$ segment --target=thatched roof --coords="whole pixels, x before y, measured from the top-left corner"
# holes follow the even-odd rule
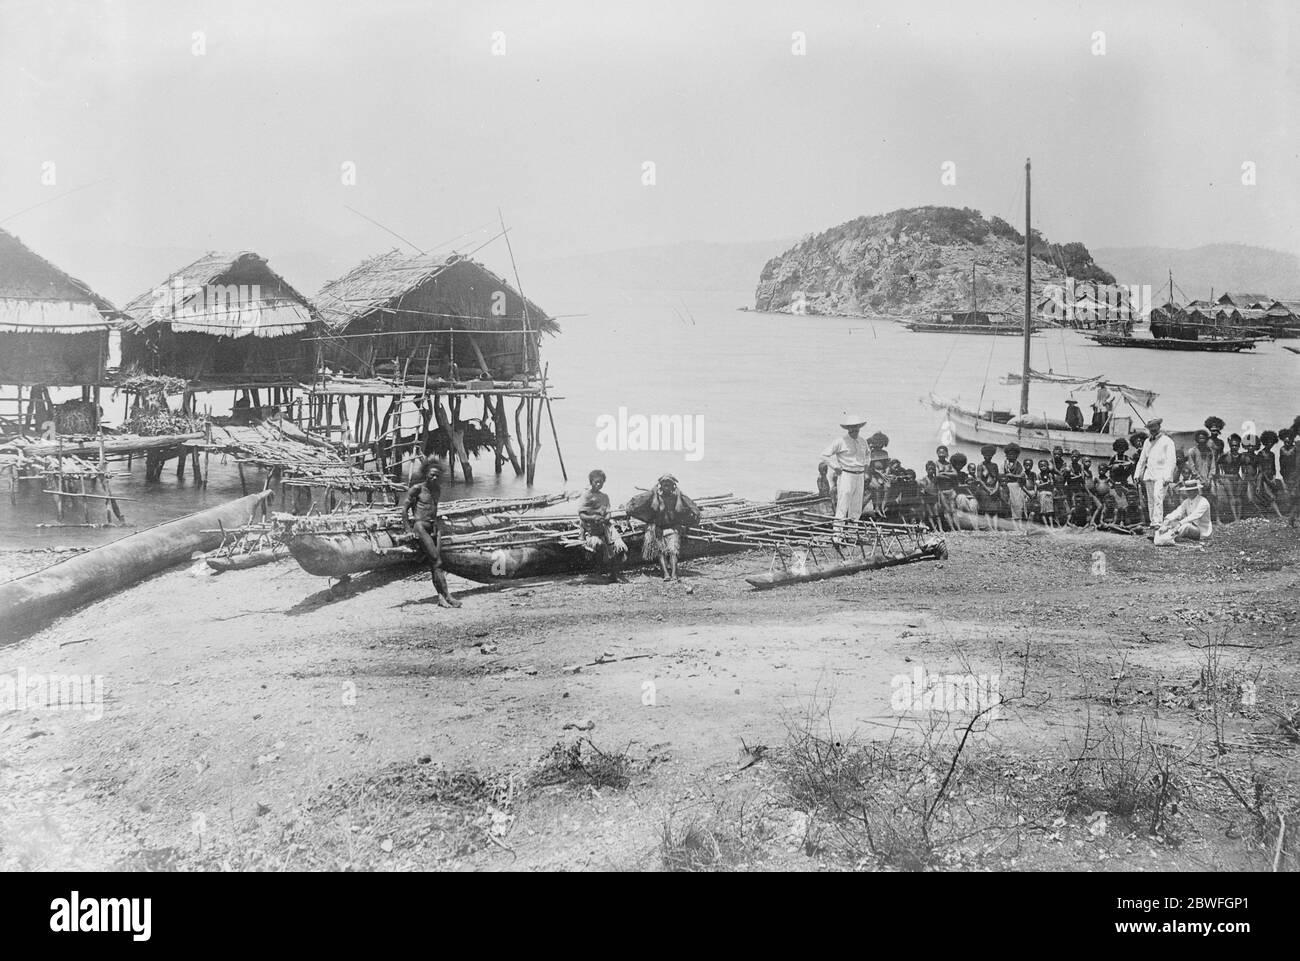
[[[1272,302],[1268,295],[1263,294],[1239,292],[1226,292],[1217,299],[1219,304],[1229,304],[1241,308],[1251,307],[1258,303],[1268,304]]]
[[[448,256],[408,253],[395,249],[364,261],[343,276],[326,284],[316,296],[316,306],[322,321],[331,332],[340,333],[350,322],[378,309],[394,308],[399,300],[457,265],[463,265],[482,274],[485,282],[497,289],[507,290],[521,298],[527,306],[528,317],[532,331],[558,332],[558,325],[539,306],[524,297],[503,279],[478,262],[455,253]],[[503,317],[458,317],[445,319],[479,320],[498,324]]]
[[[304,331],[315,321],[314,311],[307,299],[268,266],[266,259],[251,251],[211,252],[173,273],[163,283],[132,300],[125,308],[128,319],[123,328],[127,332],[138,332],[159,323],[169,325],[172,331],[230,337],[248,336],[277,337]]]
[[[120,313],[109,301],[94,292],[89,286],[64,272],[28,248],[15,236],[0,228],[0,332],[17,333],[50,333],[73,334],[109,330]]]

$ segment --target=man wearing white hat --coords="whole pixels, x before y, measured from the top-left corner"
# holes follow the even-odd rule
[[[862,512],[865,474],[869,464],[870,450],[867,440],[859,436],[861,427],[866,423],[866,418],[856,414],[844,414],[839,425],[845,429],[845,434],[835,439],[822,454],[822,459],[838,477],[835,517],[858,520]]]
[[[1192,479],[1181,484],[1179,489],[1184,498],[1181,504],[1165,517],[1155,532],[1153,540],[1157,546],[1166,546],[1180,540],[1189,541],[1203,541],[1211,537],[1212,527],[1210,504],[1202,494],[1199,481]]]
[[[1146,491],[1150,526],[1158,528],[1164,519],[1164,502],[1165,488],[1173,479],[1176,470],[1177,454],[1173,439],[1161,430],[1162,418],[1154,418],[1145,424],[1151,437],[1143,446],[1134,474],[1134,480],[1142,483]]]

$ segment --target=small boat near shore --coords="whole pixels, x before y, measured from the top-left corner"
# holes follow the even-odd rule
[[[1039,417],[997,419],[972,411],[931,394],[930,405],[944,411],[957,440],[980,446],[992,444],[1001,448],[1013,442],[1025,452],[1048,454],[1059,446],[1067,452],[1077,450],[1085,456],[1106,459],[1112,456],[1114,440],[1121,437],[1126,438],[1133,423],[1131,417],[1112,417],[1109,431],[1099,432],[1071,430],[1056,422]],[[1180,449],[1194,444],[1195,431],[1189,430],[1166,430]]]
[[[1008,322],[1005,314],[978,311],[940,313],[930,320],[920,320],[904,321],[902,325],[915,332],[942,333],[988,336],[1020,336],[1024,333],[1021,324]],[[1030,333],[1036,333],[1038,328],[1034,327]],[[980,323],[979,318],[988,318]]]
[[[1024,310],[1018,332],[1023,338],[1022,366],[1020,372],[1007,375],[1003,382],[1020,386],[1019,413],[970,410],[951,400],[929,393],[928,402],[934,409],[945,411],[946,420],[941,432],[946,444],[950,437],[976,446],[992,445],[1001,448],[1014,443],[1025,453],[1051,453],[1057,446],[1068,452],[1076,450],[1087,457],[1110,458],[1116,439],[1127,438],[1131,429],[1141,426],[1147,416],[1140,414],[1136,426],[1130,417],[1116,414],[1113,409],[1116,399],[1122,398],[1136,414],[1139,406],[1149,409],[1157,396],[1154,392],[1110,381],[1102,376],[1079,377],[1034,371],[1030,366],[1031,348],[1030,340],[1034,327],[1031,317],[1033,293],[1030,209],[1030,162],[1026,159],[1025,172]],[[1100,419],[1093,430],[1084,430],[1047,417],[1045,413],[1030,414],[1030,384],[1036,381],[1071,390],[1098,389],[1098,400],[1094,408]],[[1176,446],[1187,446],[1194,441],[1194,431],[1170,431]],[[1093,338],[1122,336],[1110,334],[1088,334]]]
[[[1268,338],[1238,337],[1193,339],[1166,337],[1140,337],[1123,334],[1100,332],[1085,335],[1091,340],[1101,346],[1183,351],[1218,352],[1235,352],[1254,349],[1258,342]]]

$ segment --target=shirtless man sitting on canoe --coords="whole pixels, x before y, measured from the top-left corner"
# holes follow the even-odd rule
[[[453,598],[450,594],[445,573],[441,566],[437,511],[440,498],[441,467],[436,461],[430,460],[424,465],[424,476],[408,489],[400,507],[400,514],[403,520],[417,536],[429,562],[433,583],[437,592],[437,605],[445,608],[462,606],[460,601]]]

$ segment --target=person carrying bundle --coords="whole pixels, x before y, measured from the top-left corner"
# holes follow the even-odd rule
[[[678,557],[688,528],[697,524],[700,519],[700,510],[678,487],[677,479],[671,474],[662,475],[642,507],[629,502],[628,513],[645,521],[647,525],[643,553],[644,560],[659,560],[664,582],[678,581]]]

